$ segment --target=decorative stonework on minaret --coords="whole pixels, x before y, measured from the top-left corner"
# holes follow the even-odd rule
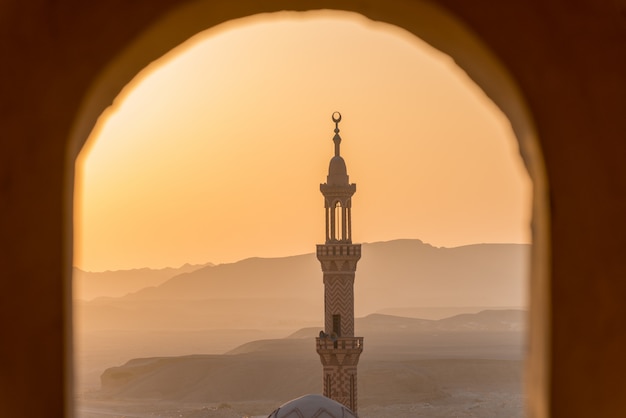
[[[317,244],[317,257],[321,264],[323,273],[325,318],[325,329],[316,340],[317,348],[323,367],[323,379],[324,395],[343,404],[357,413],[357,364],[363,348],[363,337],[354,337],[354,293],[353,289],[356,266],[361,256],[361,244],[352,244],[351,227],[351,198],[356,190],[356,184],[350,184],[345,162],[340,154],[341,139],[338,125],[341,120],[341,114],[337,111],[331,116],[335,126],[334,147],[335,153],[330,162],[327,182],[319,186],[325,201],[325,244]]]

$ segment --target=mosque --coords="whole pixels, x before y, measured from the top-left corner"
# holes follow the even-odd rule
[[[357,405],[357,366],[363,347],[363,337],[354,337],[354,284],[356,265],[361,256],[361,244],[352,244],[351,233],[351,199],[356,190],[356,184],[350,184],[345,161],[340,154],[341,140],[339,126],[342,116],[338,111],[331,116],[335,125],[333,141],[334,145],[334,155],[331,159],[326,183],[320,185],[325,204],[325,244],[318,244],[316,255],[322,266],[324,289],[324,329],[316,339],[316,346],[323,368],[323,395],[307,395],[288,402],[271,413],[269,418],[295,417],[304,418],[343,418],[356,417]]]

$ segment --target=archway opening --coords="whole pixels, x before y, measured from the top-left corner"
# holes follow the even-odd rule
[[[359,162],[355,159],[351,159],[350,161],[353,165],[353,167],[357,166],[358,167]],[[359,183],[361,184],[365,184],[367,180],[361,180],[364,176],[362,175],[360,179],[358,179]],[[324,132],[321,132],[321,135],[317,135],[318,137],[325,138],[330,135],[324,135]],[[359,171],[357,170],[359,169],[353,169],[351,173],[354,177],[358,177],[354,173]],[[349,135],[346,133],[346,139],[347,141],[350,136],[358,137],[360,135]],[[319,214],[323,213],[322,212],[320,208],[319,210],[319,205],[314,205],[315,208],[318,209]],[[291,129],[288,134],[293,134],[295,130]],[[355,224],[359,223],[358,222],[358,217],[357,219],[355,215]],[[319,229],[321,230],[321,227],[322,223],[318,222]],[[359,227],[355,227],[355,231],[358,231]],[[366,173],[365,169],[360,173]],[[293,207],[290,207],[290,210],[293,211]],[[354,123],[353,128],[358,123]],[[390,119],[387,115],[387,120],[391,120]],[[382,132],[380,133],[384,133],[386,132]],[[358,211],[355,212],[358,213]]]

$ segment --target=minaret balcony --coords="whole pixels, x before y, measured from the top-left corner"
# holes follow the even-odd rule
[[[342,352],[348,353],[356,351],[360,353],[363,349],[363,337],[345,337],[333,338],[329,337],[316,337],[317,352],[321,354],[325,352],[341,353]]]
[[[356,269],[357,262],[361,257],[361,244],[356,244],[339,243],[337,244],[323,244],[317,245],[317,258],[321,263],[323,273],[349,274],[353,275]]]
[[[324,196],[330,200],[334,198],[350,197],[355,194],[356,190],[356,183],[340,185],[326,183],[322,183],[320,186],[320,190]]]
[[[360,259],[361,255],[361,244],[336,243],[338,244],[331,243],[329,244],[317,244],[317,255],[318,259],[323,258],[353,258]]]

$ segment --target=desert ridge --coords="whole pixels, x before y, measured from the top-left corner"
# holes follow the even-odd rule
[[[484,413],[491,408],[500,408],[501,416],[521,416],[522,392],[523,339],[526,312],[518,310],[492,310],[471,314],[465,314],[439,320],[425,320],[374,314],[357,320],[357,328],[368,340],[367,352],[363,354],[359,389],[363,410],[360,416],[386,416],[399,406],[425,409],[427,405],[437,406],[435,417],[447,415],[437,415],[465,408],[480,407]],[[220,355],[195,354],[183,356],[134,359],[105,371],[101,376],[102,388],[89,394],[87,403],[114,403],[122,400],[139,404],[157,399],[161,402],[187,405],[190,411],[197,411],[200,405],[217,405],[227,403],[240,413],[256,413],[261,408],[305,394],[319,392],[321,372],[313,344],[314,328],[307,328],[295,332],[284,338],[252,341]]]

